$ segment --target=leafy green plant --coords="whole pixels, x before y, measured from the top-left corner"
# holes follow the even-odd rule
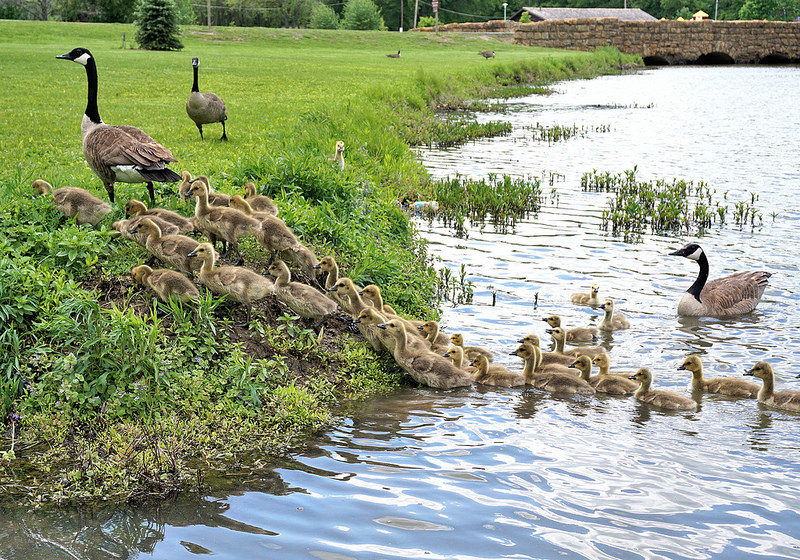
[[[322,29],[337,29],[339,26],[339,18],[335,11],[329,6],[321,2],[317,2],[312,9],[309,24],[309,28]]]
[[[352,30],[385,30],[386,28],[384,21],[379,9],[372,0],[350,0],[345,6],[341,23],[341,28]]]
[[[136,39],[141,48],[149,50],[179,50],[183,48],[183,44],[179,38],[180,31],[178,24],[178,10],[173,0],[141,0],[135,13],[135,22],[137,26]]]

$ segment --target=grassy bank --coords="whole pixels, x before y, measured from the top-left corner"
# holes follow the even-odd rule
[[[158,53],[121,49],[121,35],[134,36],[130,26],[0,21],[5,102],[0,121],[0,289],[0,405],[0,492],[32,501],[142,498],[202,486],[208,471],[251,468],[302,443],[304,436],[329,422],[333,405],[393,388],[403,381],[391,359],[377,356],[341,321],[332,321],[319,336],[270,298],[257,304],[250,329],[233,325],[242,316],[239,307],[205,295],[197,310],[159,304],[132,284],[128,272],[147,258],[144,249],[113,237],[111,222],[122,217],[125,200],[145,197],[145,186],[118,184],[115,211],[95,228],[65,222],[45,199],[32,199],[29,183],[40,176],[54,184],[84,187],[105,199],[104,189],[84,161],[80,141],[80,120],[85,105],[86,83],[83,68],[54,58],[78,45],[91,49],[99,65],[99,111],[106,123],[137,125],[173,151],[179,162],[172,167],[210,176],[215,190],[237,194],[249,179],[278,202],[283,220],[319,255],[335,254],[344,274],[361,284],[378,283],[387,301],[410,316],[427,317],[437,315],[437,275],[399,200],[432,197],[436,191],[409,148],[409,141],[454,142],[453,127],[443,126],[431,109],[465,107],[478,98],[524,92],[555,80],[614,71],[632,61],[609,50],[591,54],[530,49],[475,36],[252,29],[186,30],[183,53]],[[207,126],[204,143],[183,110],[191,84],[191,56],[201,58],[200,88],[223,96],[228,107],[228,143],[218,142],[219,127]],[[175,186],[162,185],[159,204],[186,214],[192,209],[168,194]],[[347,167],[341,172],[328,162],[336,140],[345,141]],[[245,242],[243,252],[248,266],[262,266],[267,257],[257,245]],[[471,135],[502,133],[503,126],[494,129],[464,128]],[[495,49],[498,58],[488,61],[476,53]],[[404,58],[389,59],[383,55],[400,48]]]

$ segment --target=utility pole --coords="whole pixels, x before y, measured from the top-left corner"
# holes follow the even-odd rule
[[[418,14],[418,10],[419,0],[415,0],[414,18],[413,23],[413,28],[417,28]]]
[[[432,0],[431,5],[432,6],[435,17],[435,23],[434,30],[437,34],[438,32],[438,16],[439,0]]]
[[[400,19],[399,32],[402,33],[403,31],[404,6],[405,0],[400,0]]]
[[[211,31],[211,0],[207,0],[207,22],[208,30]]]

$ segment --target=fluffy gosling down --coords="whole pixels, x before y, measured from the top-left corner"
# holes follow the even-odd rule
[[[171,298],[185,303],[199,300],[199,292],[196,286],[184,275],[179,272],[167,269],[158,269],[154,270],[148,265],[138,265],[131,270],[131,275],[136,282],[145,286],[155,293],[160,300],[167,304]]]
[[[652,372],[647,368],[640,368],[630,379],[639,383],[639,387],[634,394],[634,398],[642,402],[647,403],[656,407],[671,410],[679,410],[694,411],[699,407],[693,399],[669,390],[655,390],[651,389],[652,379]]]
[[[87,223],[96,226],[112,209],[110,204],[95,197],[85,190],[80,188],[67,186],[52,190],[51,184],[41,179],[36,179],[31,186],[38,195],[45,195],[52,192],[53,206],[67,218],[75,218],[78,225]]]
[[[603,302],[598,298],[599,288],[598,284],[593,284],[590,289],[590,293],[573,293],[570,298],[572,303],[584,305],[598,306]]]
[[[576,327],[578,328],[566,329],[566,343],[584,342],[592,342],[599,336],[599,332],[597,328],[593,327]],[[553,328],[562,326],[561,321],[561,317],[557,315],[551,315],[541,320],[547,322]]]
[[[692,379],[691,386],[693,390],[702,390],[711,393],[721,394],[730,396],[750,398],[756,398],[759,390],[757,385],[740,378],[723,378],[705,379],[703,375],[703,366],[700,357],[696,355],[690,355],[683,361],[682,365],[677,368],[679,370],[692,372]]]
[[[745,375],[753,376],[762,380],[763,384],[757,395],[758,401],[772,407],[796,412],[800,412],[800,391],[794,390],[785,390],[776,392],[774,389],[774,372],[772,366],[768,362],[760,361],[750,369],[745,371]]]

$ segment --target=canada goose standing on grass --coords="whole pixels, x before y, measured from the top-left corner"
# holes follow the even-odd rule
[[[594,340],[598,337],[598,329],[594,327],[579,327],[566,330],[566,343],[583,342],[590,342]],[[561,317],[557,315],[552,315],[542,319],[552,327],[561,327]]]
[[[56,209],[69,219],[74,217],[78,225],[88,223],[94,226],[106,216],[112,209],[111,205],[95,197],[85,190],[80,188],[67,186],[52,190],[51,184],[41,179],[36,179],[31,186],[39,195],[46,195],[52,191],[52,200]]]
[[[598,329],[606,331],[614,331],[628,329],[630,325],[628,320],[623,313],[614,313],[614,303],[612,299],[607,299],[598,307],[604,311],[604,317],[598,327]]]
[[[693,390],[704,390],[710,393],[722,394],[730,396],[750,398],[756,398],[759,390],[758,386],[743,379],[739,378],[717,378],[706,380],[703,375],[703,366],[700,357],[696,355],[689,355],[677,369],[692,372],[692,381],[691,385]]]
[[[336,142],[334,156],[331,158],[329,158],[329,161],[335,163],[342,171],[345,167],[345,161],[343,155],[344,150],[345,146],[344,142],[340,140]]]
[[[482,56],[487,59],[496,57],[495,56],[495,52],[493,51],[488,50],[484,51],[480,51],[478,54]]]
[[[142,284],[155,293],[161,301],[168,303],[171,297],[184,303],[199,300],[199,292],[196,286],[184,275],[176,271],[165,269],[158,269],[154,270],[150,267],[146,265],[140,265],[135,267],[131,270],[131,274],[135,282]]]
[[[203,141],[203,134],[202,125],[219,122],[222,124],[223,132],[222,136],[219,140],[227,141],[226,128],[225,121],[227,120],[226,107],[222,99],[213,93],[200,93],[198,84],[199,58],[192,58],[193,75],[193,83],[190,95],[186,104],[186,112],[196,125]]]
[[[639,383],[639,387],[635,392],[633,397],[640,401],[647,403],[660,408],[671,410],[682,410],[693,411],[697,409],[698,405],[694,400],[688,397],[669,390],[655,390],[651,389],[652,379],[652,373],[647,367],[639,369],[632,377],[628,378]]]
[[[735,273],[724,277],[708,281],[709,271],[708,260],[702,248],[697,243],[689,243],[680,249],[669,254],[673,256],[681,256],[697,262],[699,266],[698,277],[683,296],[678,305],[678,314],[684,316],[695,316],[722,317],[743,314],[753,311],[759,302],[767,286],[771,273],[763,271],[751,271]]]
[[[767,405],[786,410],[800,412],[800,391],[794,390],[785,390],[777,392],[774,391],[774,372],[772,366],[768,362],[760,361],[750,369],[745,371],[744,375],[748,375],[762,379],[763,385],[759,391],[757,397],[758,401]]]
[[[76,48],[69,52],[55,57],[78,63],[85,66],[88,84],[87,104],[81,127],[83,148],[85,158],[90,167],[101,180],[108,193],[110,201],[114,202],[114,182],[137,183],[146,182],[152,205],[155,204],[153,181],[171,183],[181,180],[180,176],[166,167],[167,163],[177,161],[167,149],[141,130],[132,126],[122,125],[113,126],[105,124],[99,116],[97,101],[98,80],[96,63],[90,52],[84,48]]]
[[[226,295],[230,298],[241,303],[245,306],[247,313],[246,321],[236,325],[240,326],[249,325],[252,311],[252,302],[262,299],[268,295],[275,293],[275,282],[247,268],[236,266],[229,266],[215,267],[216,253],[214,247],[209,243],[202,243],[193,251],[186,255],[191,258],[199,258],[201,265],[199,277],[200,282],[212,292],[219,295]]]
[[[400,51],[400,49],[398,49],[397,53],[390,53],[386,55],[387,57],[392,58],[401,58]]]
[[[270,264],[269,273],[276,278],[275,283],[275,296],[294,312],[300,316],[314,321],[312,327],[315,331],[320,325],[339,309],[338,304],[316,289],[306,284],[291,281],[291,273],[287,265],[281,259]]]

